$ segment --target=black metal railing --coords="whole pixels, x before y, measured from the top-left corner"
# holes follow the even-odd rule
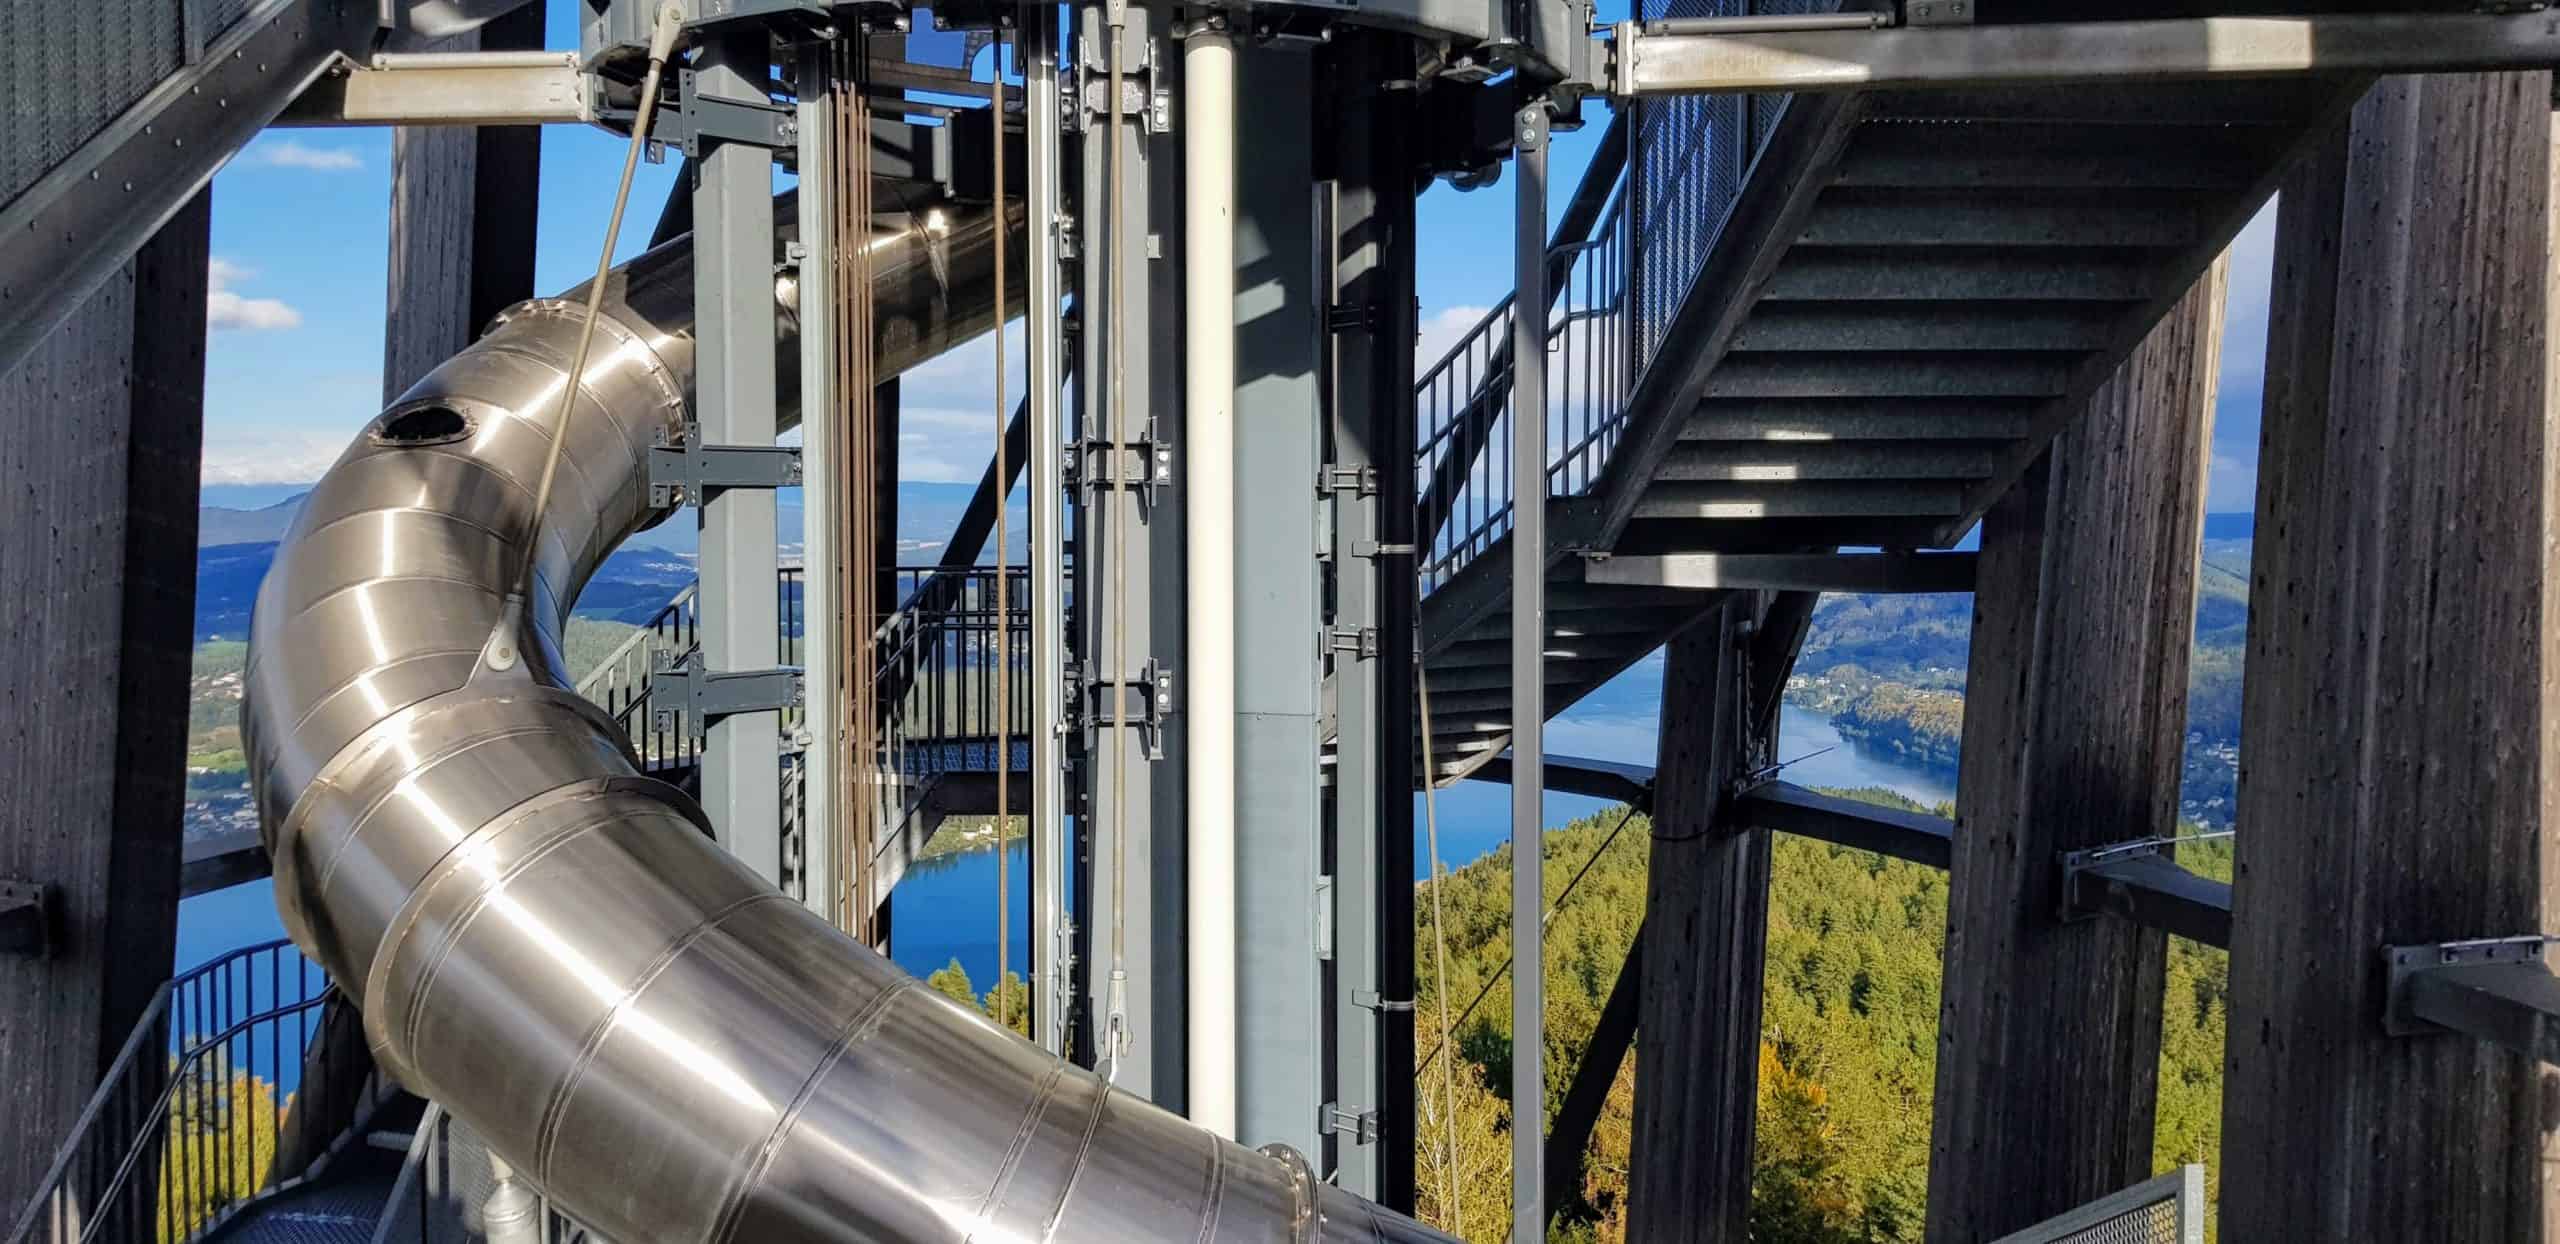
[[[956,771],[991,772],[997,763],[996,740],[1001,722],[1016,755],[1004,758],[1009,768],[1019,768],[1028,751],[1031,722],[1029,574],[1026,567],[1007,567],[1006,634],[999,648],[995,567],[901,567],[895,591],[900,607],[880,629],[877,683],[881,713],[881,765],[884,772],[912,779]],[[1010,673],[1001,689],[999,671]]]
[[[356,1099],[368,1092],[362,1041],[352,1028],[324,1040],[324,1006],[333,991],[324,973],[289,942],[280,940],[229,952],[162,984],[109,1069],[8,1238],[9,1244],[182,1244],[204,1238],[251,1202],[304,1181],[358,1111]]]
[[[1581,496],[1597,484],[1622,438],[1628,396],[1655,357],[1791,96],[1765,95],[1648,98],[1614,121],[1548,251],[1546,496]],[[1426,592],[1448,581],[1510,532],[1514,499],[1510,440],[1513,302],[1506,297],[1421,375],[1416,387],[1418,528],[1426,540],[1421,568]],[[1839,10],[1841,0],[1640,0],[1640,18],[1822,13]]]
[[[1513,498],[1511,347],[1515,301],[1508,296],[1419,377],[1416,389],[1418,526],[1428,537],[1422,569],[1425,590],[1437,587],[1481,555],[1510,530]],[[1627,311],[1628,236],[1624,207],[1626,179],[1595,160],[1606,204],[1586,236],[1564,240],[1549,250],[1550,302],[1546,335],[1548,454],[1546,473],[1548,496],[1576,495],[1592,487],[1617,444],[1634,370]]]

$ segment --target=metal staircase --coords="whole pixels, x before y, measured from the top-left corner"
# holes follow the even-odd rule
[[[2263,203],[2301,139],[2350,105],[2363,81],[2295,80],[1804,97],[1792,103],[1734,97],[1640,106],[1635,160],[1596,243],[1562,239],[1582,257],[1630,254],[1624,289],[1579,273],[1551,325],[1547,711],[1566,709],[1697,619],[1707,593],[1589,581],[1585,565],[1600,555],[1951,547],[2026,470]],[[1432,539],[1423,616],[1436,782],[1464,777],[1501,752],[1508,738],[1508,464],[1488,454],[1459,471],[1430,457],[1431,447],[1505,445],[1507,416],[1480,403],[1428,403],[1422,488],[1455,475],[1466,480]],[[1433,374],[1493,356],[1509,321],[1491,316]],[[1576,353],[1624,349],[1625,357],[1594,362]],[[1694,237],[1695,251],[1663,245],[1668,237]],[[1742,168],[1721,181],[1697,169]]]

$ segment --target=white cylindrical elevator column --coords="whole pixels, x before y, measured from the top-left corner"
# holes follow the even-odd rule
[[[1185,39],[1185,391],[1188,661],[1187,695],[1188,931],[1188,1101],[1191,1120],[1225,1137],[1235,1135],[1237,1095],[1237,955],[1235,837],[1235,546],[1234,534],[1235,264],[1235,47],[1221,17],[1210,17]]]

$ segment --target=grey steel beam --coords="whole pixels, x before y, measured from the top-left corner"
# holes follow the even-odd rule
[[[1178,385],[1179,352],[1156,346],[1178,321],[1180,273],[1150,256],[1180,220],[1160,221],[1155,205],[1178,201],[1178,161],[1168,159],[1144,101],[1168,54],[1161,40],[1161,10],[1095,3],[1077,9],[1076,75],[1094,88],[1074,96],[1083,165],[1076,215],[1080,341],[1078,412],[1077,664],[1083,755],[1078,774],[1083,850],[1077,872],[1089,917],[1077,934],[1091,1035],[1076,1047],[1110,1069],[1115,1084],[1177,1111],[1185,1101],[1186,1040],[1181,932],[1185,925],[1181,673],[1184,597],[1180,473],[1110,467],[1114,459],[1171,463],[1164,395]],[[1107,88],[1115,42],[1125,89],[1115,134]],[[1099,452],[1117,441],[1126,454]],[[1134,474],[1154,482],[1119,484]],[[1115,36],[1114,11],[1126,21]]]
[[[801,775],[797,879],[801,901],[832,924],[839,918],[841,827],[845,728],[853,701],[840,671],[846,632],[865,633],[867,626],[839,615],[842,590],[843,495],[851,481],[837,478],[843,399],[837,388],[838,315],[848,302],[838,284],[834,226],[843,154],[835,150],[831,78],[836,59],[831,41],[812,40],[798,52],[798,239],[800,244],[797,373],[802,409],[803,451],[797,463],[803,508]]]
[[[202,56],[180,66],[61,163],[0,208],[0,317],[0,375],[6,375],[209,182],[215,171],[321,74],[334,55],[360,47],[374,31],[374,6],[334,0],[263,0],[204,48]],[[71,83],[52,83],[44,89],[76,89]]]
[[[2560,982],[2545,962],[2548,937],[2532,935],[2522,937],[2385,948],[2386,994],[2385,1030],[2401,1037],[2449,1030],[2496,1044],[2549,1064],[2560,1065]]]
[[[1513,1006],[1514,1049],[1543,1050],[1543,823],[1544,634],[1545,628],[1547,389],[1543,316],[1515,315],[1513,333],[1512,483],[1513,511],[1510,566],[1511,726],[1517,763],[1511,791]],[[1515,114],[1514,298],[1518,307],[1544,307],[1548,118],[1544,102],[1531,102]],[[1513,1244],[1539,1244],[1545,1235],[1542,1129],[1524,1126],[1512,1129]],[[1544,1059],[1527,1057],[1513,1059],[1511,1101],[1544,1103]]]
[[[1235,672],[1235,1138],[1254,1145],[1281,1143],[1311,1155],[1321,1153],[1320,1108],[1353,1108],[1327,1092],[1323,1076],[1325,1037],[1319,922],[1320,852],[1320,658],[1357,666],[1358,657],[1323,644],[1318,497],[1322,427],[1316,346],[1324,323],[1316,283],[1312,75],[1309,55],[1286,48],[1247,46],[1236,50],[1238,97],[1251,101],[1252,158],[1238,162],[1235,225],[1234,556],[1238,574],[1231,618],[1191,618],[1191,625],[1232,626],[1239,660]]]
[[[773,159],[770,150],[745,143],[722,143],[700,159],[695,194],[695,297],[698,308],[698,422],[705,442],[728,446],[770,446],[777,433],[774,271]],[[770,670],[778,661],[776,499],[769,489],[730,488],[696,499],[701,529],[699,568],[702,665],[717,674]],[[702,801],[725,847],[765,880],[781,882],[779,713],[763,709],[725,716],[709,724],[702,763]],[[695,82],[709,96],[762,100],[769,67],[766,35],[761,30],[717,37],[701,53]]]
[[[1690,589],[1761,589],[1796,592],[1839,592],[1872,594],[1962,592],[1973,590],[1976,555],[1968,552],[1946,553],[1683,554],[1660,556],[1612,556],[1589,558],[1583,572],[1586,583]]]
[[[2231,78],[2282,75],[2530,69],[2560,64],[2560,25],[2543,12],[2507,14],[2330,15],[1773,32],[1722,35],[1650,34],[1634,21],[1618,24],[1610,86],[1621,96],[1716,93],[1865,91],[1886,88]]]
[[[186,838],[183,845],[179,881],[179,897],[186,898],[270,876],[273,866],[257,830],[247,829]]]
[[[1953,825],[1946,819],[1821,794],[1786,782],[1770,782],[1742,793],[1735,801],[1736,822],[1765,830],[1790,833],[1891,856],[1942,869],[1950,867]]]
[[[1650,807],[1655,775],[1653,766],[1552,754],[1543,757],[1540,768],[1546,790],[1619,801],[1643,810]],[[1468,775],[1474,779],[1508,784],[1512,777],[1513,752],[1507,749]]]
[[[277,127],[295,127],[584,124],[595,120],[586,78],[573,51],[380,54],[363,63],[342,56],[272,122]]]
[[[2064,857],[2063,914],[2066,919],[2109,913],[2206,945],[2228,949],[2232,928],[2231,885],[2193,874],[2159,852],[2159,844],[2144,843],[2137,849],[2114,848],[2066,853]]]

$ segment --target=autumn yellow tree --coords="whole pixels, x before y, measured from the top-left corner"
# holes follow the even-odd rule
[[[162,1242],[184,1240],[225,1210],[264,1188],[273,1162],[283,1106],[270,1082],[243,1071],[224,1076],[219,1069],[199,1064],[172,1071],[180,1079],[173,1089],[158,1179],[158,1235]]]

